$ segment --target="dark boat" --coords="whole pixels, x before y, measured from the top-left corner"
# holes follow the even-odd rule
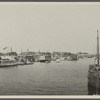
[[[93,87],[97,89],[96,90],[100,89],[100,71],[99,58],[99,40],[98,29],[97,31],[97,56],[96,56],[94,64],[90,65],[89,64],[88,77],[88,85]],[[98,91],[96,91],[96,94],[98,94]]]
[[[46,53],[45,54],[40,56],[39,59],[40,62],[51,62],[51,53],[48,52]]]
[[[47,63],[51,62],[51,53],[47,52],[45,55],[45,58],[46,62],[49,62]]]
[[[32,60],[26,59],[25,63],[26,65],[30,65],[34,63]]]
[[[39,62],[46,62],[45,55],[43,55],[39,57]]]
[[[77,61],[78,59],[77,55],[73,54],[69,55],[71,56],[68,56],[67,60],[70,61]]]

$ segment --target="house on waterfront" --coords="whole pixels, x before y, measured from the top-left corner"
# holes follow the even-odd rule
[[[52,56],[53,54],[53,58],[54,60],[63,58],[64,59],[68,59],[66,58],[72,54],[69,52],[53,52]]]

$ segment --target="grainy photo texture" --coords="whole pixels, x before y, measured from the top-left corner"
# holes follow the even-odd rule
[[[100,57],[99,50],[100,22],[100,3],[59,3],[42,3],[24,3],[26,2],[20,3],[0,3],[0,95],[58,95],[100,95],[100,66],[99,61]]]

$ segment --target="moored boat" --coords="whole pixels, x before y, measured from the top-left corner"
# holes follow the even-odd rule
[[[14,56],[1,56],[0,59],[0,67],[6,67],[13,66],[17,66],[17,61]]]
[[[51,62],[51,53],[48,52],[42,55],[40,55],[39,60],[41,62]]]
[[[56,59],[56,62],[59,63],[60,61],[60,59]]]
[[[66,58],[68,59],[66,60],[71,61],[77,61],[78,59],[78,58],[76,54],[72,54]]]
[[[43,55],[39,57],[39,62],[46,62],[45,55]]]
[[[26,65],[30,65],[34,63],[30,61],[26,61],[25,63]]]
[[[19,57],[18,55],[18,60],[17,64],[20,65],[25,65],[26,63],[25,58],[23,57]]]
[[[97,55],[95,59],[94,64],[90,65],[89,64],[88,77],[88,84],[91,86],[95,87],[96,89],[100,89],[100,71],[99,58],[99,42],[98,29],[97,31]],[[97,92],[96,94],[98,94]]]
[[[18,65],[26,65],[33,64],[33,60],[29,60],[28,57],[26,60],[26,57],[19,57],[18,61]]]
[[[25,65],[27,63],[19,61],[16,63],[19,65]]]

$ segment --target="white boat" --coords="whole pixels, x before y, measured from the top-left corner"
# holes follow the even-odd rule
[[[56,62],[59,63],[60,61],[60,59],[57,59]]]
[[[39,58],[40,63],[41,62],[46,62],[46,60],[45,55],[41,56]]]
[[[18,60],[17,64],[20,65],[25,65],[26,63],[25,58],[21,57],[19,57]]]
[[[25,65],[27,63],[19,61],[16,63],[19,65]]]
[[[13,66],[17,66],[17,62],[14,56],[1,56],[0,59],[0,67],[6,67]]]
[[[27,65],[33,64],[34,63],[28,60],[24,63]]]

